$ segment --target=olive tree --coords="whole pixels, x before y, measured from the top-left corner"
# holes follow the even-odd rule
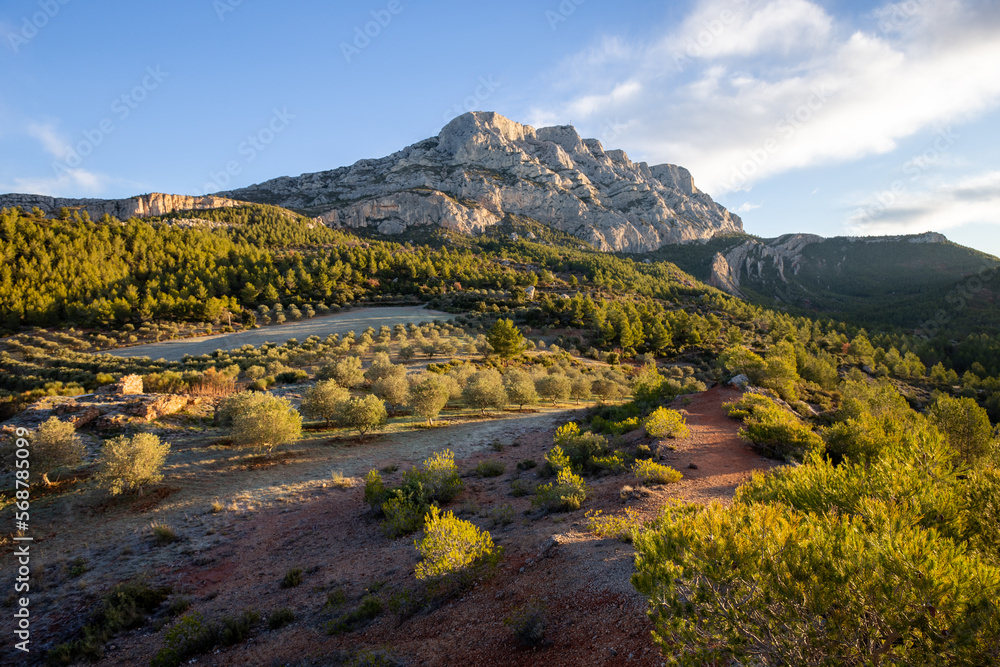
[[[62,421],[55,417],[51,417],[40,426],[30,441],[30,458],[31,468],[36,474],[40,472],[42,481],[46,487],[51,485],[48,475],[59,469],[77,466],[82,462],[84,448],[72,424]]]
[[[408,399],[409,391],[409,384],[404,373],[402,374],[394,374],[383,376],[372,383],[372,394],[388,403],[393,414],[397,407],[406,403]]]
[[[357,430],[361,438],[370,431],[384,426],[387,420],[387,414],[384,402],[375,396],[370,394],[362,397],[351,397],[341,403],[338,410],[337,421],[343,426]]]
[[[105,441],[99,458],[99,471],[96,477],[99,484],[113,496],[132,491],[141,492],[143,486],[160,481],[162,477],[161,470],[171,446],[161,441],[155,434],[141,433],[131,437],[121,436]]]
[[[267,393],[251,392],[239,397],[232,406],[228,406],[228,415],[231,425],[231,438],[234,444],[265,450],[270,455],[274,448],[297,439],[301,436],[302,420],[301,416],[291,405],[287,399],[277,397]]]
[[[348,390],[338,385],[334,379],[319,382],[305,392],[300,407],[301,413],[311,418],[324,419],[328,427],[336,415],[339,404],[350,396]]]
[[[490,408],[501,410],[507,405],[507,395],[504,389],[500,373],[492,369],[486,369],[474,373],[469,379],[463,391],[463,397],[468,406],[480,410],[484,413]]]
[[[515,369],[507,372],[503,377],[503,384],[510,402],[519,405],[519,410],[523,410],[524,405],[532,404],[537,402],[538,396],[534,382],[529,374],[524,371],[519,369]]]
[[[450,394],[448,385],[445,381],[445,377],[427,373],[410,387],[408,405],[415,415],[426,419],[429,425],[437,417],[449,400]]]
[[[554,404],[557,400],[564,401],[570,397],[572,388],[572,383],[570,379],[564,375],[554,374],[540,378],[536,383],[536,389],[540,396],[551,399]]]

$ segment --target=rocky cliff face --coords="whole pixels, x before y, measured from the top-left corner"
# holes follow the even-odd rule
[[[680,166],[633,163],[622,150],[605,150],[597,139],[582,139],[571,125],[535,129],[490,112],[471,112],[455,118],[434,138],[427,139],[381,159],[362,160],[347,168],[283,178],[219,194],[232,199],[278,205],[309,214],[334,227],[370,227],[391,235],[415,226],[432,225],[477,234],[510,214],[529,217],[590,242],[600,249],[633,252],[651,251],[665,244],[703,240],[721,232],[742,231],[742,221],[696,188],[689,172]]]
[[[57,198],[40,195],[20,194],[0,195],[0,209],[18,206],[27,211],[35,207],[39,208],[49,215],[55,214],[63,208],[85,211],[95,220],[107,214],[120,220],[136,217],[158,216],[178,211],[194,210],[239,206],[245,203],[215,196],[198,197],[154,193],[125,199],[112,200],[94,199],[75,199]]]

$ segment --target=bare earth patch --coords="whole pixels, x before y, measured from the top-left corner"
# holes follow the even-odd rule
[[[514,496],[511,482],[536,483],[534,470],[519,471],[516,463],[529,459],[542,463],[556,427],[577,417],[576,409],[504,414],[503,418],[390,434],[355,444],[320,445],[331,438],[321,432],[293,453],[259,468],[260,456],[208,444],[209,438],[181,438],[163,485],[150,499],[154,506],[140,509],[122,501],[95,513],[87,495],[69,495],[58,503],[78,524],[73,531],[41,535],[37,547],[54,573],[73,555],[83,553],[90,570],[76,578],[52,575],[34,627],[40,640],[78,626],[99,595],[113,584],[143,571],[191,599],[191,609],[209,618],[255,609],[266,619],[273,610],[288,607],[296,620],[277,631],[260,626],[249,642],[198,657],[197,665],[331,664],[359,650],[380,652],[406,664],[443,665],[557,664],[562,665],[658,665],[663,661],[651,639],[645,600],[631,588],[632,545],[595,536],[586,530],[586,510],[617,514],[628,506],[651,518],[668,499],[730,502],[734,489],[755,471],[777,465],[755,454],[737,437],[738,424],[725,417],[720,403],[740,396],[735,390],[715,388],[697,396],[686,406],[691,437],[661,443],[662,461],[685,474],[683,481],[622,500],[621,487],[637,483],[630,474],[587,479],[592,493],[580,511],[542,516],[531,512],[530,496]],[[406,469],[446,446],[454,450],[466,488],[447,508],[489,530],[506,552],[497,573],[464,593],[409,616],[383,611],[377,618],[341,635],[327,635],[325,624],[356,608],[370,592],[387,604],[398,592],[416,588],[414,536],[388,539],[363,502],[363,484],[337,489],[330,471],[359,479],[371,468],[385,469],[386,483],[396,483]],[[163,643],[164,630],[153,623],[112,640],[101,665],[146,665]],[[546,640],[534,648],[519,645],[508,622],[527,607],[543,610]],[[181,539],[167,546],[155,546],[147,531],[152,520],[170,525]],[[504,463],[503,475],[481,479],[471,471],[488,458]],[[283,589],[280,581],[291,567],[303,570],[302,585]],[[504,445],[501,452],[489,446],[496,441]]]

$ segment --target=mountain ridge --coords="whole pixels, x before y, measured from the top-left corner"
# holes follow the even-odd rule
[[[531,218],[587,241],[602,250],[644,252],[667,244],[706,240],[721,232],[742,232],[742,220],[696,188],[689,170],[676,165],[633,163],[622,149],[605,150],[599,140],[582,138],[571,125],[534,129],[493,112],[470,112],[453,119],[436,135],[382,158],[360,160],[349,167],[285,177],[217,194],[233,199],[278,205],[310,215],[333,227],[372,227],[390,236],[413,226],[436,225],[467,233],[480,233],[509,213]]]

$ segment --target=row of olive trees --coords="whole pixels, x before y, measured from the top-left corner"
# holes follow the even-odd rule
[[[119,436],[104,441],[97,459],[98,470],[96,476],[97,482],[113,496],[141,489],[162,479],[161,471],[171,446],[161,441],[155,434],[140,433],[133,436]],[[18,468],[26,472],[18,479],[24,479],[31,483],[33,474],[46,487],[54,485],[49,476],[58,472],[73,470],[84,463],[85,448],[73,425],[51,416],[28,437],[28,468]],[[13,442],[6,442],[2,450],[4,466],[12,470],[16,467]]]

